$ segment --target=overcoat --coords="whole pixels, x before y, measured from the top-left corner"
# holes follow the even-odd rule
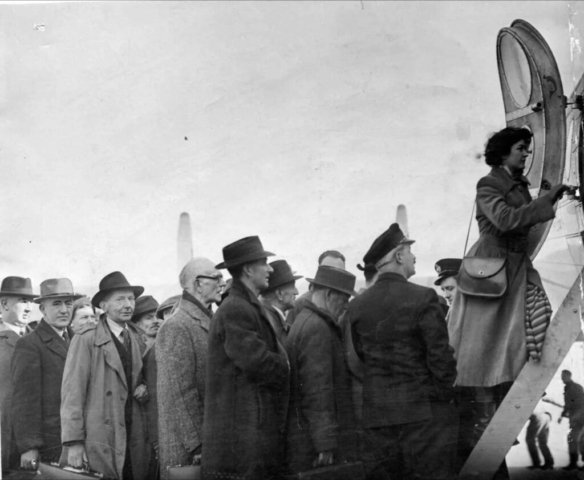
[[[527,283],[534,284],[544,291],[539,274],[534,268],[527,252],[527,237],[531,227],[554,218],[553,202],[550,195],[544,195],[532,201],[528,188],[529,183],[525,177],[514,179],[503,167],[494,167],[488,175],[480,179],[477,185],[477,211],[476,216],[481,236],[468,252],[467,256],[506,258],[508,285],[506,293],[498,299],[487,299],[465,296],[458,289],[449,312],[448,328],[451,344],[454,348],[458,364],[458,373],[456,384],[462,386],[488,387],[515,380],[527,360],[525,325],[525,302]]]
[[[435,290],[410,283],[401,275],[393,273],[382,273],[375,284],[352,301],[346,314],[349,318],[355,350],[364,363],[362,424],[364,428],[376,428],[428,420],[432,418],[431,399],[448,399],[453,397],[453,386],[456,375],[456,365],[452,349],[449,345],[447,329],[442,309]]]
[[[262,299],[261,303],[267,313],[268,319],[273,328],[277,338],[283,346],[285,344],[286,338],[290,329],[290,325],[285,321],[282,320],[281,316],[275,308],[267,301]]]
[[[11,362],[11,370],[13,389],[11,408],[14,436],[20,454],[32,449],[39,449],[41,461],[50,462],[58,462],[61,452],[61,425],[60,420],[61,386],[68,349],[67,344],[43,318],[35,330],[17,340]],[[68,327],[68,334],[71,339],[73,332]]]
[[[164,322],[158,333],[155,346],[156,350],[158,369],[157,390],[158,394],[159,450],[162,479],[168,478],[167,467],[191,464],[195,452],[202,444],[208,335],[212,313],[195,299],[183,296],[171,317]]]
[[[127,384],[121,360],[103,314],[96,326],[92,325],[74,337],[69,350],[62,385],[61,423],[63,443],[74,442],[84,442],[90,468],[108,477],[121,480],[126,451],[126,442],[129,441],[134,478],[143,480],[146,476],[149,462],[149,451],[146,444],[147,433],[144,407],[132,397],[137,386],[142,383],[142,361],[139,342],[132,330],[129,331],[132,360],[132,374],[131,385]],[[132,417],[131,435],[128,439],[125,423],[125,403],[129,394],[132,398]],[[64,447],[63,457],[67,454],[67,447]]]
[[[352,398],[351,381],[343,353],[341,328],[329,313],[309,302],[297,317],[286,341],[285,345],[291,368],[290,403],[287,424],[286,456],[289,469],[293,473],[309,470],[321,452],[333,452],[334,463],[355,460],[357,455],[356,422]]]
[[[206,379],[202,466],[203,479],[270,479],[282,464],[279,436],[285,422],[284,393],[287,389],[289,380],[289,367],[286,353],[282,345],[278,342],[265,312],[256,295],[240,281],[235,279],[229,294],[214,316],[209,333],[208,358]]]
[[[1,462],[3,470],[7,470],[11,465],[11,460],[16,454],[16,446],[13,441],[12,428],[12,422],[10,413],[12,394],[11,361],[15,345],[20,336],[0,321],[0,413],[1,447],[2,457]]]

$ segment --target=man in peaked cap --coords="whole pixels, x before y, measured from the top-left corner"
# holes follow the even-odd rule
[[[453,384],[456,377],[456,364],[448,339],[447,327],[435,290],[409,283],[408,278],[415,274],[415,257],[411,250],[412,240],[406,238],[397,224],[393,224],[373,243],[371,259],[379,272],[379,278],[375,284],[352,301],[347,312],[351,325],[353,342],[357,353],[365,364],[363,387],[363,417],[365,462],[371,478],[391,478],[394,474],[410,477],[433,479],[450,477],[454,472],[456,453],[456,431],[444,428],[445,422],[458,423],[453,404],[454,392]]]
[[[355,460],[358,448],[355,433],[356,426],[349,373],[344,359],[342,343],[342,332],[338,322],[354,292],[356,277],[347,271],[333,267],[320,266],[314,279],[307,279],[313,286],[312,300],[297,317],[286,341],[286,349],[291,367],[291,398],[287,426],[287,438],[286,447],[288,468],[293,474],[319,467]]]
[[[61,426],[60,419],[61,387],[72,331],[68,326],[71,320],[73,302],[82,296],[74,293],[72,282],[65,278],[44,280],[40,286],[40,297],[34,299],[44,316],[36,329],[18,340],[15,345],[11,368],[13,391],[11,406],[14,436],[20,455],[20,466],[24,469],[36,470],[40,461],[47,463],[57,462],[61,454]]]
[[[433,285],[440,286],[449,306],[451,305],[457,290],[457,277],[462,263],[462,259],[452,258],[438,260],[435,265],[435,269],[439,276]]]
[[[269,264],[273,271],[270,275],[268,288],[261,293],[261,302],[265,308],[269,319],[278,339],[283,345],[291,325],[286,322],[286,312],[293,308],[298,291],[295,285],[296,280],[302,278],[302,276],[294,275],[291,268],[285,260],[277,260]]]
[[[101,279],[98,292],[92,299],[92,304],[104,311],[97,323],[76,335],[72,343],[66,364],[62,390],[61,412],[63,451],[62,462],[79,469],[87,461],[92,470],[102,473],[105,477],[128,480],[140,480],[146,478],[149,461],[149,451],[146,444],[145,412],[141,403],[147,399],[146,389],[143,384],[142,371],[143,364],[138,336],[127,326],[133,316],[136,300],[144,291],[144,287],[131,285],[121,272],[114,272]]]
[[[257,298],[259,293],[267,288],[272,267],[267,263],[267,257],[274,255],[264,250],[259,238],[255,236],[241,239],[223,248],[224,261],[217,268],[227,268],[233,279],[231,290],[217,311],[211,323],[209,334],[203,434],[202,473],[204,478],[222,478],[265,479],[277,476],[282,462],[282,447],[280,436],[285,423],[287,400],[285,395],[289,377],[289,367],[286,353],[277,338],[263,307]]]
[[[156,311],[156,316],[161,320],[165,320],[169,318],[172,314],[174,309],[181,299],[181,295],[177,295],[170,297],[161,303]]]
[[[2,471],[19,467],[20,461],[16,446],[12,440],[12,425],[10,409],[12,395],[11,368],[11,360],[17,340],[26,333],[28,333],[26,323],[30,309],[30,304],[35,295],[33,294],[31,280],[27,278],[11,276],[4,279],[0,288],[0,308],[2,315],[2,320],[0,324],[0,380],[0,407],[0,420],[2,461]]]

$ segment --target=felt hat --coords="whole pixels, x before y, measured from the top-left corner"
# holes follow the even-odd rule
[[[281,286],[295,281],[303,277],[299,275],[295,275],[290,266],[285,260],[277,260],[269,264],[273,270],[270,274],[268,287],[266,291],[276,290],[275,289]]]
[[[32,290],[32,284],[30,278],[26,278],[15,276],[9,276],[3,279],[0,289],[0,297],[5,296],[17,296],[25,298],[32,299],[36,297]]]
[[[159,304],[153,297],[149,295],[145,295],[138,298],[135,303],[135,307],[131,321],[136,323],[142,315],[148,313],[157,311]]]
[[[219,263],[215,268],[220,269],[230,268],[274,255],[273,253],[265,251],[258,236],[249,236],[241,239],[224,247],[223,250],[223,254],[224,262]]]
[[[40,296],[34,299],[34,303],[40,304],[43,300],[61,298],[71,298],[75,300],[83,297],[83,295],[74,293],[72,282],[66,278],[61,278],[59,279],[50,279],[43,281],[40,285]]]
[[[95,307],[99,307],[100,302],[110,293],[116,290],[122,290],[129,289],[133,291],[136,299],[144,292],[144,288],[141,286],[132,286],[121,272],[117,271],[109,274],[100,281],[99,290],[92,299],[92,303]]]
[[[307,281],[313,284],[325,287],[353,296],[357,295],[354,289],[356,281],[356,277],[349,272],[335,267],[325,266],[319,266],[314,279],[306,278]]]
[[[437,286],[440,285],[443,280],[449,277],[454,276],[458,274],[462,263],[462,259],[454,258],[446,258],[438,261],[435,265],[435,269],[438,274],[438,279],[433,284]]]

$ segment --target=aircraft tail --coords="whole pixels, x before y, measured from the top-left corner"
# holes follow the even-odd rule
[[[177,265],[179,273],[189,260],[193,259],[192,234],[191,223],[189,214],[185,212],[180,214],[177,244]]]

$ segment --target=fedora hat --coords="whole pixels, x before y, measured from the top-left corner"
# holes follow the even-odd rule
[[[353,296],[357,295],[354,289],[356,281],[356,277],[349,272],[335,267],[325,266],[319,266],[316,275],[314,279],[306,278],[307,281],[313,284],[325,287]]]
[[[394,223],[375,240],[368,251],[363,258],[364,264],[371,264],[374,266],[384,257],[399,246],[406,244],[406,245],[413,244],[415,240],[408,239],[404,234],[397,223]]]
[[[132,286],[121,272],[117,271],[109,274],[100,281],[99,290],[92,299],[93,306],[98,307],[101,302],[111,291],[128,289],[133,290],[136,299],[144,292],[144,288],[141,286]]]
[[[149,295],[145,295],[137,299],[135,303],[135,307],[131,321],[136,323],[142,315],[148,313],[157,311],[159,304],[153,297]]]
[[[75,294],[72,283],[68,278],[61,278],[59,279],[50,279],[43,281],[40,285],[40,296],[34,299],[34,303],[40,304],[44,299],[67,298],[71,298],[75,300],[83,297],[83,295]]]
[[[438,279],[433,284],[437,286],[440,285],[443,280],[449,277],[454,276],[458,274],[462,264],[462,259],[452,258],[448,258],[439,260],[435,265],[435,269],[438,274]]]
[[[0,296],[17,296],[32,299],[37,296],[32,292],[32,284],[30,278],[26,278],[15,276],[10,276],[3,279],[0,289]]]
[[[164,301],[160,304],[156,311],[156,315],[159,319],[163,319],[164,317],[163,315],[165,311],[172,309],[177,305],[182,297],[182,295],[176,295],[171,297],[170,297]]]
[[[295,275],[288,263],[284,260],[277,260],[269,264],[274,271],[269,274],[269,282],[268,287],[266,291],[274,290],[279,287],[288,283],[294,282],[298,279],[303,278],[303,276]]]
[[[258,236],[249,236],[241,239],[224,247],[223,250],[223,254],[224,262],[219,263],[215,268],[220,269],[230,268],[274,255],[273,253],[264,251],[262,244]]]

